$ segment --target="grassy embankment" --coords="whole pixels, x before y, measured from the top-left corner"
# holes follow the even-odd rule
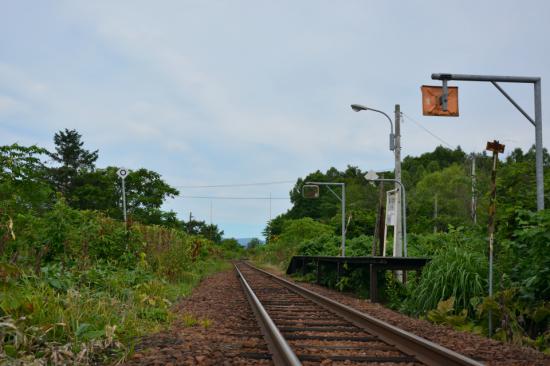
[[[121,361],[131,353],[140,336],[166,328],[176,315],[172,313],[171,306],[179,297],[184,296],[206,275],[229,267],[222,249],[202,237],[189,236],[178,230],[133,224],[126,233],[123,223],[108,218],[96,212],[72,210],[61,199],[51,210],[40,216],[23,214],[7,218],[6,232],[0,244],[0,364],[84,364]]]

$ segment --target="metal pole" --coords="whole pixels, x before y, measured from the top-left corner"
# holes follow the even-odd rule
[[[346,241],[345,243],[346,237],[346,232],[345,211],[345,205],[346,199],[345,190],[345,186],[346,185],[342,184],[342,197],[341,201],[342,211],[342,237],[341,252],[341,256],[344,257],[346,256],[345,251],[346,253]]]
[[[537,194],[537,210],[544,210],[545,205],[544,200],[544,183],[543,160],[542,124],[542,117],[541,94],[541,80],[539,79],[534,84],[534,92],[535,122],[536,158],[536,172]]]
[[[404,257],[407,257],[407,246],[408,248],[407,241],[407,229],[406,200],[406,194],[404,186],[401,182],[399,182],[402,192],[402,210],[403,216],[402,214],[403,222],[403,234],[404,240],[403,253]]]
[[[476,162],[475,155],[472,155],[472,167],[471,171],[472,177],[472,196],[471,209],[471,213],[472,219],[474,224],[477,224],[477,207],[476,186]]]
[[[433,73],[431,76],[432,79],[445,81],[449,80],[490,82],[535,126],[536,165],[536,189],[537,211],[544,210],[544,184],[542,126],[541,77],[495,76],[497,75],[478,75],[462,74],[440,73]],[[534,102],[535,116],[534,120],[497,84],[498,82],[521,83],[530,83],[534,85]]]
[[[540,80],[540,77],[529,77],[507,76],[485,75],[458,74],[445,73],[432,73],[431,78],[435,80],[451,80],[468,81],[497,82],[525,83],[535,83]]]
[[[491,186],[489,210],[488,223],[489,245],[489,273],[488,277],[489,287],[489,297],[493,298],[493,262],[494,242],[494,238],[496,214],[496,171],[498,160],[498,152],[503,153],[505,146],[501,144],[496,140],[492,142],[488,142],[486,149],[493,152],[493,162],[491,174]],[[492,313],[490,308],[488,314],[488,326],[489,336],[492,336],[493,329],[492,320]]]
[[[497,153],[495,150],[493,153],[493,162],[491,176],[491,194],[490,198],[488,232],[489,230],[489,273],[488,277],[489,293],[489,297],[492,298],[493,296],[493,262],[494,240],[495,221],[496,201],[496,175]],[[490,308],[488,314],[488,330],[490,338],[492,335],[492,313]]]
[[[401,145],[400,141],[401,137],[400,130],[400,120],[401,118],[400,105],[396,103],[395,108],[395,147],[394,151],[395,163],[395,179],[399,182],[395,184],[395,189],[400,189],[401,183]],[[398,210],[396,214],[396,252],[400,257],[403,252],[403,229],[401,221],[402,219],[402,213]],[[398,200],[397,207],[401,207],[402,205],[400,194],[395,197]]]
[[[125,224],[125,228],[127,231],[127,219],[126,200],[125,184],[125,180],[123,177],[122,179],[122,192],[123,210],[123,215]]]

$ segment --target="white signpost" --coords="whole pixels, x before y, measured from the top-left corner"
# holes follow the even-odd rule
[[[394,251],[393,256],[396,256],[396,243],[397,237],[396,232],[397,218],[397,214],[399,209],[397,205],[398,205],[397,195],[398,191],[394,189],[386,192],[386,214],[384,232],[383,252],[382,256],[386,256],[386,252],[387,234],[388,226],[394,226]]]
[[[123,210],[123,214],[125,225],[126,230],[127,228],[127,221],[126,202],[125,181],[126,178],[129,172],[126,168],[120,168],[117,172],[118,177],[122,180],[122,194]]]

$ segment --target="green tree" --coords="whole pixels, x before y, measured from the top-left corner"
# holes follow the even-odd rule
[[[428,232],[433,231],[434,225],[439,230],[446,230],[449,225],[457,226],[466,224],[470,222],[471,181],[461,165],[452,165],[442,170],[427,174],[419,181],[411,195],[409,195],[408,203],[410,228],[411,232]],[[437,200],[437,218],[434,217],[436,198]]]
[[[222,241],[222,237],[224,233],[222,229],[221,231],[216,224],[206,224],[205,221],[201,221],[192,219],[189,221],[180,221],[179,224],[181,229],[191,235],[199,235],[216,243],[220,243]]]
[[[143,169],[130,170],[126,180],[127,213],[135,220],[145,223],[176,227],[178,223],[175,213],[162,211],[161,207],[167,198],[172,198],[179,195],[179,191],[166,183],[157,172]],[[81,209],[100,210],[117,219],[122,219],[122,189],[120,179],[116,173],[119,168],[113,167],[104,168],[82,173],[76,177],[72,197],[73,205]]]
[[[34,146],[26,147],[16,144],[6,146],[0,146],[0,200],[5,212],[8,206],[13,210],[42,210],[51,204],[51,190],[47,178],[47,170],[43,161],[46,157],[48,153],[45,149]]]
[[[414,187],[417,183],[426,174],[431,173],[450,166],[454,164],[460,164],[464,163],[466,159],[466,155],[459,146],[454,150],[440,146],[439,146],[432,152],[425,153],[417,157],[408,156],[403,159],[402,168],[402,179],[406,187]]]
[[[252,238],[247,244],[247,250],[253,250],[262,245],[262,242],[257,238]]]
[[[91,152],[83,148],[84,143],[80,134],[75,130],[66,129],[63,131],[59,131],[54,136],[55,152],[49,154],[53,161],[62,165],[50,169],[51,179],[57,191],[61,192],[72,206],[76,198],[73,196],[76,184],[76,180],[78,176],[84,173],[95,170],[95,163],[98,158],[98,150]]]

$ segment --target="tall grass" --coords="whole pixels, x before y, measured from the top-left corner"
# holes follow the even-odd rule
[[[463,248],[452,246],[438,251],[423,271],[419,282],[411,292],[411,296],[406,303],[406,307],[410,312],[423,313],[436,308],[439,302],[453,297],[455,310],[466,309],[471,312],[485,294],[486,284],[487,260],[480,252],[473,252]]]

